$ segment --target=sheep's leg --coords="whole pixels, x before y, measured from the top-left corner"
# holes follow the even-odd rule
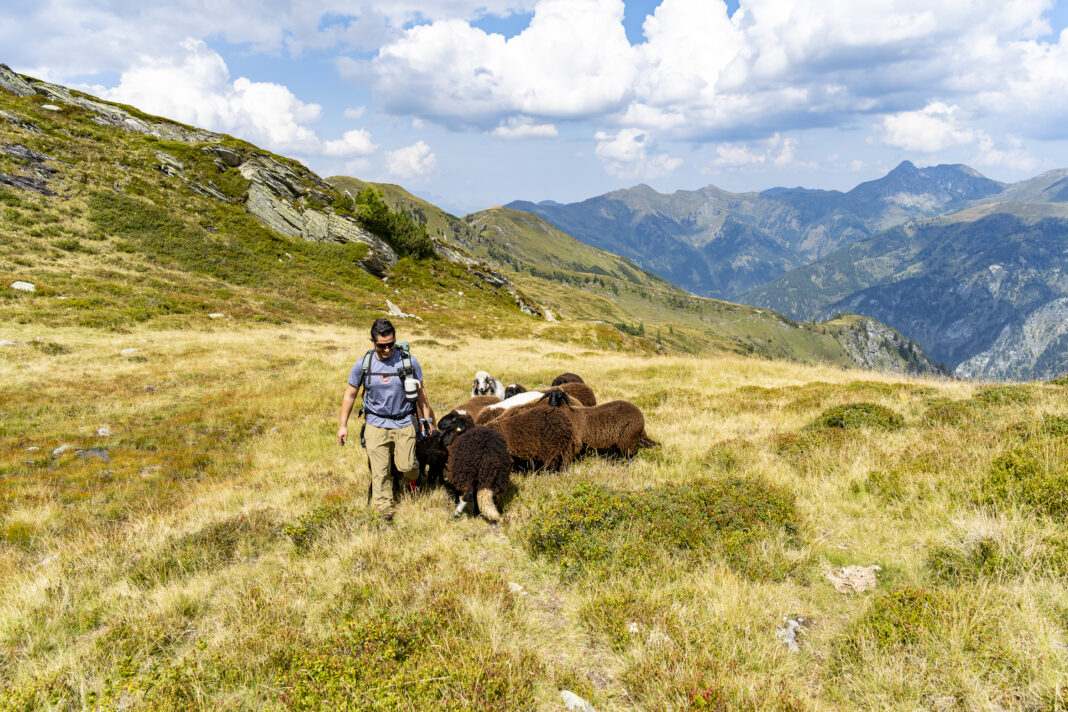
[[[475,499],[475,490],[472,489],[462,497],[455,511],[454,517],[459,518],[468,504]]]

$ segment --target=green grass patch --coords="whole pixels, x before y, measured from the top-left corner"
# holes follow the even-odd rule
[[[1056,441],[1033,440],[1000,455],[995,459],[981,484],[980,503],[1000,506],[1024,505],[1041,514],[1063,520],[1068,514],[1068,454],[1063,443]]]
[[[834,407],[825,411],[814,421],[805,427],[809,429],[825,428],[852,429],[868,428],[880,430],[893,430],[900,429],[904,424],[904,419],[894,411],[884,406],[873,403],[853,403]]]
[[[992,535],[970,538],[933,547],[927,555],[924,566],[933,579],[939,582],[959,585],[986,579],[1001,579],[1029,574],[1046,575],[1060,577],[1068,574],[1068,539],[1064,535],[1054,534],[1024,543],[1011,543]]]
[[[542,505],[525,535],[529,552],[556,561],[568,575],[603,574],[668,563],[672,561],[720,560],[738,574],[754,580],[783,580],[794,572],[794,565],[781,553],[770,553],[775,547],[761,546],[778,538],[787,549],[799,546],[800,520],[793,495],[762,480],[733,477],[717,481],[659,487],[633,493],[617,491],[599,485],[584,483]]]
[[[1032,387],[1024,385],[999,385],[982,387],[975,393],[974,400],[988,406],[1020,405],[1031,403],[1035,397],[1035,393]]]
[[[230,564],[238,558],[253,558],[264,549],[269,542],[277,538],[281,530],[278,514],[270,510],[256,510],[251,512],[237,515],[209,525],[198,531],[179,537],[165,545],[161,551],[135,564],[129,575],[131,580],[140,585],[158,585],[175,578],[182,578],[195,573],[215,569]]]

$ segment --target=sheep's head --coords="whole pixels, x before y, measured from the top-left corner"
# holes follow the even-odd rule
[[[486,371],[478,371],[475,375],[473,382],[473,395],[479,395],[494,394],[494,389],[495,379]]]
[[[538,401],[546,400],[548,401],[548,405],[552,407],[560,407],[564,405],[571,406],[571,399],[563,390],[555,389],[548,390]]]
[[[523,386],[519,384],[514,383],[506,387],[504,393],[504,399],[506,400],[517,394],[527,392],[527,389]]]
[[[438,423],[438,428],[442,432],[441,443],[446,447],[458,436],[474,425],[473,419],[465,410],[454,410],[442,417]]]

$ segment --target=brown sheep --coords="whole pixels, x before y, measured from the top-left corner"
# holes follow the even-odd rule
[[[549,401],[495,419],[486,426],[503,434],[516,466],[541,466],[551,470],[559,470],[569,465],[581,452],[582,443],[570,413]]]
[[[587,406],[596,405],[596,397],[592,389],[584,384],[571,382],[555,388],[551,388],[541,391],[532,391],[518,394],[510,401],[502,401],[492,407],[486,407],[474,417],[476,424],[485,425],[497,418],[514,414],[524,409],[528,409],[543,401],[545,393],[557,390],[564,392],[573,400],[577,400],[581,404]]]
[[[584,380],[576,374],[568,372],[564,372],[551,381],[551,386],[555,387],[567,383],[584,383]]]
[[[646,434],[643,414],[637,406],[627,401],[618,400],[590,407],[575,404],[568,395],[562,392],[557,399],[560,409],[571,416],[576,430],[584,447],[602,454],[611,455],[615,454],[630,457],[634,456],[641,447],[653,447],[659,444]]]
[[[493,395],[478,395],[470,398],[464,403],[456,407],[454,411],[463,411],[472,416],[472,418],[476,418],[481,411],[488,406],[501,402],[501,399]]]

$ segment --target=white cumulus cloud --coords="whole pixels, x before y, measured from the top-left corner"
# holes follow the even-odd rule
[[[425,176],[433,171],[436,166],[436,157],[429,147],[424,141],[420,140],[415,144],[392,151],[386,153],[386,168],[393,177],[407,179]]]
[[[720,145],[716,147],[717,156],[713,161],[713,165],[735,168],[763,164],[772,164],[780,166],[790,165],[795,162],[798,139],[783,137],[777,133],[763,143],[763,149],[758,152],[751,151],[748,144],[729,143]]]
[[[445,123],[487,129],[499,125],[507,116],[522,115],[534,118],[572,117],[609,112],[621,106],[632,84],[636,68],[631,47],[622,28],[623,0],[540,0],[528,28],[511,38],[485,32],[457,19],[412,27],[402,38],[382,48],[372,64],[375,92],[388,112],[414,114]]]
[[[349,157],[373,153],[376,147],[365,129],[346,131],[341,139],[322,141],[310,125],[321,118],[321,105],[302,101],[283,85],[266,82],[255,82],[243,77],[232,81],[225,61],[200,40],[188,39],[181,43],[183,54],[177,58],[140,56],[135,66],[121,74],[119,83],[115,88],[94,87],[94,92],[103,98],[130,104],[148,112],[216,131],[228,133],[275,151],[338,157]]]
[[[940,102],[933,102],[921,110],[898,113],[884,118],[881,125],[882,139],[885,144],[911,151],[930,153],[975,142],[978,137],[975,131],[963,125],[960,118],[961,110],[957,105],[950,106]]]
[[[635,128],[626,128],[613,135],[600,130],[594,136],[598,142],[594,153],[603,163],[606,171],[611,175],[621,178],[653,178],[669,174],[682,165],[683,160],[665,153],[655,152],[655,146],[648,133],[643,130]]]
[[[491,132],[495,136],[511,139],[542,138],[556,138],[559,132],[554,124],[537,124],[530,117],[514,116],[504,121]]]
[[[366,106],[359,106],[355,107],[346,108],[343,113],[344,118],[352,120],[357,120],[362,119],[366,111]]]

